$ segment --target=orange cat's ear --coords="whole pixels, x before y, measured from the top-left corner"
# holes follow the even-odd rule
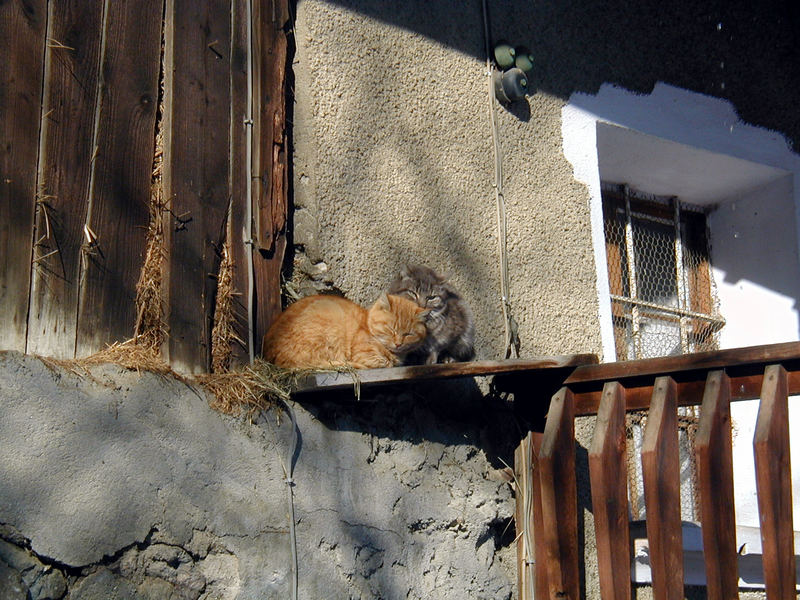
[[[379,308],[385,310],[390,310],[391,308],[390,302],[387,293],[383,292],[376,301],[374,305]]]
[[[422,321],[426,321],[430,315],[431,311],[430,309],[422,309],[420,306],[420,310],[417,313],[417,315],[418,319]]]

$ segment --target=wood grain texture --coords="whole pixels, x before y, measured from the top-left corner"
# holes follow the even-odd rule
[[[519,600],[533,600],[532,588],[535,581],[535,575],[533,558],[534,554],[534,547],[530,542],[534,539],[533,524],[533,477],[536,475],[533,468],[533,444],[530,431],[520,442],[515,451],[514,460],[515,494],[515,527],[517,535],[516,545],[517,555],[517,593]]]
[[[248,290],[251,273],[251,263],[246,241],[248,237],[247,204],[250,200],[247,194],[247,184],[250,177],[247,148],[247,128],[253,126],[248,121],[248,97],[247,65],[249,46],[247,11],[248,0],[232,0],[231,63],[230,73],[231,91],[230,196],[231,200],[228,231],[233,267],[233,325],[234,333],[243,343],[234,342],[232,348],[231,367],[249,364],[248,326]],[[256,343],[256,348],[260,348],[260,343]]]
[[[537,563],[543,563],[547,574],[547,597],[551,599],[562,598],[578,600],[580,587],[577,529],[577,490],[575,466],[574,403],[571,392],[566,388],[562,388],[551,401],[538,458],[541,490],[544,554],[537,554]]]
[[[47,4],[45,0],[27,2],[15,1],[0,3],[0,55],[4,56],[0,70],[0,177],[0,250],[4,263],[0,277],[0,348],[25,352],[26,344],[37,176],[47,13]]]
[[[498,361],[476,361],[373,369],[356,371],[356,377],[361,389],[401,383],[408,381],[415,382],[464,377],[485,376],[519,373],[528,373],[534,376],[598,360],[595,354],[577,354],[575,355],[531,357],[526,359],[514,359]],[[297,394],[330,390],[353,389],[354,377],[350,373],[328,372],[320,372],[308,375],[297,382],[293,393]]]
[[[671,377],[659,377],[655,383],[652,400],[643,438],[641,454],[646,510],[647,528],[654,599],[659,600],[680,600],[684,599],[682,540],[680,506],[680,483],[677,414],[677,386]]]
[[[796,580],[793,535],[793,526],[788,411],[787,376],[785,369],[779,365],[769,365],[765,372],[753,444],[754,448],[758,502],[760,518],[766,593],[769,600],[793,600],[796,596]]]
[[[699,424],[695,440],[695,453],[697,469],[697,483],[700,499],[700,517],[701,521],[708,596],[709,600],[730,600],[738,597],[738,557],[736,543],[732,449],[732,437],[730,407],[730,380],[723,371],[712,371],[708,375]]]
[[[122,341],[133,336],[136,319],[136,288],[144,258],[150,211],[149,207],[153,160],[161,51],[163,0],[140,0],[136,2],[109,2],[107,6],[104,53],[101,59],[103,81],[97,125],[91,195],[87,222],[94,244],[85,252],[84,271],[81,280],[77,333],[76,355],[83,356],[98,351],[114,341]]]
[[[47,76],[43,109],[47,116],[43,120],[39,188],[41,200],[37,214],[37,242],[34,252],[35,267],[33,275],[28,338],[28,351],[58,358],[72,358],[75,353],[79,291],[85,237],[84,232],[89,202],[97,98],[103,22],[103,0],[68,0],[64,2],[51,2],[48,33]]]
[[[287,243],[285,231],[288,214],[289,171],[286,120],[286,75],[288,56],[288,41],[286,33],[289,22],[288,0],[275,0],[271,2],[257,2],[256,31],[255,67],[259,102],[256,113],[258,149],[255,156],[257,177],[255,181],[255,239],[257,251],[254,255],[254,265],[256,297],[255,339],[260,342],[271,324],[281,311],[280,280]]]
[[[544,518],[542,508],[542,495],[539,456],[543,439],[543,433],[539,431],[532,431],[530,435],[532,450],[532,468],[533,472],[532,481],[533,498],[532,505],[532,511],[534,554],[534,599],[547,597],[549,586],[548,573],[545,561],[538,558],[545,556]]]
[[[210,367],[210,344],[218,270],[220,261],[219,250],[224,239],[229,202],[230,92],[231,4],[223,0],[170,0],[166,12],[170,74],[167,78],[170,118],[165,153],[165,181],[173,215],[168,242],[169,269],[166,275],[167,285],[169,342],[166,353],[172,366],[182,372],[205,372]]]
[[[613,363],[589,364],[577,367],[563,382],[574,391],[577,415],[596,414],[602,394],[602,387],[606,381],[618,381],[625,387],[627,410],[646,409],[650,403],[653,383],[657,377],[670,374],[678,385],[679,405],[698,405],[702,402],[707,374],[711,370],[724,368],[731,379],[731,400],[750,399],[759,397],[764,366],[781,362],[787,369],[790,395],[800,393],[800,342],[789,342],[678,356]]]
[[[625,391],[618,382],[610,382],[605,384],[589,454],[589,465],[597,550],[600,590],[603,600],[629,600],[631,596],[629,533],[625,407]]]

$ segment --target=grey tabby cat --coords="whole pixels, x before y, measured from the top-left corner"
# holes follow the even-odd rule
[[[458,292],[433,270],[425,266],[409,264],[402,268],[395,280],[389,286],[388,293],[409,298],[430,311],[426,321],[428,335],[423,348],[407,358],[406,364],[434,364],[438,362],[468,361],[474,358],[474,326],[470,310]]]

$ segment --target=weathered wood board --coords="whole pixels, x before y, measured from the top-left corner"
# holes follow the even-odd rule
[[[136,2],[111,2],[107,4],[100,106],[95,133],[95,149],[87,228],[93,244],[86,249],[80,286],[76,354],[82,356],[98,351],[111,342],[126,339],[133,335],[136,319],[136,288],[145,254],[153,160],[161,51],[163,0],[140,0]]]
[[[75,350],[79,280],[81,275],[85,220],[87,215],[93,151],[93,142],[102,36],[103,0],[69,0],[64,2],[49,3],[49,20],[45,70],[47,78],[44,87],[42,135],[38,190],[40,201],[37,212],[36,242],[33,255],[34,263],[27,346],[29,352],[62,358],[73,358]]]
[[[175,0],[166,11],[166,46],[171,55],[168,59],[168,71],[170,127],[164,165],[172,215],[168,238],[168,272],[166,278],[168,305],[167,320],[169,331],[168,360],[177,370],[185,372],[204,372],[210,365],[210,342],[221,247],[225,234],[229,201],[229,172],[231,102],[230,93],[231,5],[223,0]]]

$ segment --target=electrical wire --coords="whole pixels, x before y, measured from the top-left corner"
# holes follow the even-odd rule
[[[292,558],[291,573],[292,578],[291,585],[291,596],[292,600],[297,600],[298,596],[298,566],[297,549],[296,522],[294,508],[293,490],[294,484],[293,477],[295,453],[297,448],[298,436],[298,430],[295,413],[288,401],[282,401],[285,407],[290,420],[292,431],[292,436],[286,463],[283,467],[285,475],[285,481],[287,485],[287,497],[289,506],[290,536],[291,560]]]
[[[247,342],[250,365],[254,363],[255,358],[254,341],[254,288],[255,270],[253,258],[253,230],[252,226],[253,214],[252,208],[253,198],[253,166],[252,162],[253,130],[254,121],[253,116],[253,56],[255,49],[253,35],[253,13],[252,0],[246,2],[247,20],[248,50],[247,55],[247,101],[245,123],[245,130],[246,162],[248,170],[246,180],[246,230],[243,234],[245,244],[247,248],[248,267],[247,315],[248,321]]]
[[[488,88],[488,98],[493,147],[495,179],[494,185],[497,213],[497,234],[500,278],[500,285],[501,303],[504,325],[504,346],[505,358],[517,358],[519,354],[519,341],[516,322],[511,314],[508,258],[507,253],[507,221],[505,199],[503,189],[502,151],[499,141],[499,129],[497,120],[494,89],[492,56],[490,46],[489,25],[487,0],[483,0],[482,5]]]

